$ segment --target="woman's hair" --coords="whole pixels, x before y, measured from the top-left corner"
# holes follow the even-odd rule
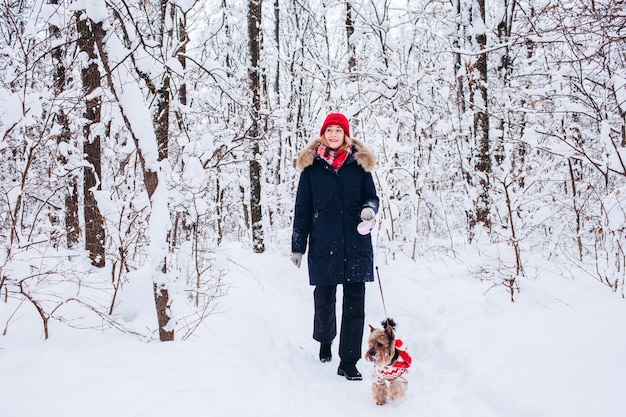
[[[344,143],[340,149],[345,149],[353,145],[353,143],[352,139],[348,135],[344,135]],[[324,135],[322,135],[319,139],[324,146],[329,147],[331,147],[330,146],[326,139]]]

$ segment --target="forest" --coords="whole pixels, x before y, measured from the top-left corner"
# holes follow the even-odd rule
[[[440,256],[463,258],[468,247],[482,255],[466,262],[474,277],[503,287],[513,303],[527,278],[539,281],[544,270],[594,279],[623,299],[625,291],[626,229],[626,2],[619,0],[55,0],[2,0],[0,21],[0,294],[3,312],[0,331],[6,335],[25,311],[36,312],[47,340],[50,320],[78,327],[92,325],[95,316],[102,327],[127,331],[119,301],[133,302],[132,281],[148,280],[155,303],[155,334],[144,335],[164,341],[186,339],[211,312],[215,299],[225,295],[220,246],[239,241],[252,253],[281,252],[288,263],[293,205],[298,176],[294,161],[300,151],[316,135],[327,112],[342,112],[350,119],[352,136],[366,142],[377,154],[375,180],[381,203],[375,231],[377,261]]]

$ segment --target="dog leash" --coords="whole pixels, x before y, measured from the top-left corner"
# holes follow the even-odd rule
[[[385,317],[389,317],[387,314],[384,296],[383,292],[382,285],[379,272],[378,266],[375,267],[376,271],[376,274],[378,279],[379,287],[381,295],[382,302],[385,315]]]
[[[375,218],[368,221],[364,221],[360,223],[357,227],[358,233],[365,235],[371,233],[372,230],[376,222]],[[381,296],[385,317],[389,317],[387,314],[382,286],[378,267],[376,264],[375,268],[380,290]]]
[[[387,313],[386,308],[384,297],[384,294],[382,288],[382,283],[380,277],[378,266],[376,265],[375,267],[378,280],[381,297],[386,320],[387,321],[389,317]],[[396,362],[398,353],[396,349],[395,355],[387,366],[391,366]],[[390,344],[389,349],[389,353],[391,356],[392,347]]]

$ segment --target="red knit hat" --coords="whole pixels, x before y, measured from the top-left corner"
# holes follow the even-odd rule
[[[339,113],[329,113],[324,122],[320,131],[320,136],[323,136],[325,131],[328,126],[333,125],[338,125],[343,129],[346,136],[350,137],[349,121],[343,114]]]

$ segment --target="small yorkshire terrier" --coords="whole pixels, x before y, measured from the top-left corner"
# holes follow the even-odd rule
[[[382,322],[382,329],[375,328],[370,325],[371,332],[368,341],[368,350],[366,354],[366,359],[374,364],[372,392],[377,405],[382,405],[386,403],[388,395],[393,400],[404,396],[408,385],[406,374],[411,364],[412,360],[401,340],[395,338],[396,323],[392,318],[388,318]]]

